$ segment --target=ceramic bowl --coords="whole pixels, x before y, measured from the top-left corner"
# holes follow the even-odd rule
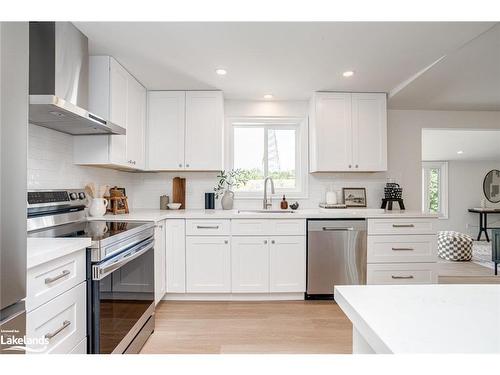
[[[181,207],[181,203],[169,203],[167,206],[168,208],[173,210],[177,210]]]

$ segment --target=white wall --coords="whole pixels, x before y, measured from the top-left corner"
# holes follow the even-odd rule
[[[500,169],[500,161],[449,161],[448,168],[449,194],[448,200],[449,206],[449,210],[448,219],[439,220],[438,225],[440,230],[455,230],[470,234],[475,238],[478,233],[478,225],[479,219],[477,214],[470,213],[466,210],[473,207],[480,207],[480,200],[484,198],[483,189],[483,180],[486,173],[493,169]],[[488,225],[500,225],[500,215],[489,215],[488,220]],[[500,208],[500,203],[496,204],[488,202],[488,207],[493,207]]]
[[[388,175],[395,178],[403,187],[403,196],[407,209],[420,210],[422,203],[421,188],[422,184],[421,163],[421,140],[423,128],[465,128],[488,129],[500,129],[500,112],[474,111],[433,111],[411,110],[388,110]],[[450,189],[454,188],[450,184]]]

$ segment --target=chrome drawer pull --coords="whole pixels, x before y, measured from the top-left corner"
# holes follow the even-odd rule
[[[413,275],[405,276],[398,276],[392,275],[391,278],[394,279],[413,279],[414,277]]]
[[[197,229],[217,229],[220,227],[217,225],[213,226],[209,226],[197,225]]]
[[[415,249],[411,248],[404,248],[400,247],[402,248],[393,247],[392,250],[395,251],[412,251]]]
[[[341,228],[333,227],[322,227],[322,230],[325,231],[352,231],[355,229],[352,227]]]
[[[49,340],[56,336],[57,335],[61,332],[71,324],[71,322],[67,320],[66,319],[63,323],[63,325],[55,331],[51,333],[47,333],[45,336],[45,338],[49,339]]]
[[[69,275],[71,272],[68,270],[63,270],[63,272],[59,275],[51,278],[47,278],[44,280],[45,284],[49,284],[54,282],[64,277]]]
[[[414,224],[393,224],[391,225],[395,228],[413,228],[414,226]]]

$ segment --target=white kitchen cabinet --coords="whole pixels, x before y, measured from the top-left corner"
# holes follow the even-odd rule
[[[74,163],[84,165],[95,165],[131,169],[145,169],[145,151],[146,101],[146,89],[115,60],[109,56],[90,56],[89,111],[126,129],[127,135],[97,135],[73,137],[74,147]]]
[[[166,222],[166,235],[165,240],[166,246],[166,289],[167,293],[186,293],[186,276],[185,272],[186,266],[185,235],[185,219],[168,219]]]
[[[189,293],[203,292],[207,293],[229,293],[231,290],[231,271],[230,248],[230,237],[226,236],[221,237],[211,236],[188,236],[186,239],[186,291]]]
[[[165,220],[158,222],[155,226],[155,230],[154,239],[155,243],[154,252],[155,257],[154,261],[155,285],[155,304],[158,304],[161,299],[162,299],[166,292],[166,240],[166,225]]]
[[[148,96],[147,146],[147,165],[149,170],[176,170],[184,168],[184,148],[185,126],[185,91],[149,91]]]
[[[231,285],[233,293],[265,293],[269,292],[269,242],[268,237],[248,236],[242,237],[233,237],[231,245],[231,270],[232,280]]]
[[[310,172],[361,171],[383,171],[387,169],[387,140],[386,93],[355,93],[317,92],[312,96],[310,108],[309,139],[310,145]]]
[[[223,140],[224,116],[223,105],[223,96],[221,91],[188,91],[186,94],[186,120],[185,143],[185,167],[189,170],[219,170],[223,169],[223,151],[224,147]]]
[[[222,91],[156,91],[148,93],[147,155],[147,170],[181,170],[214,171],[223,169],[223,136],[224,122],[223,99]]]
[[[306,288],[306,249],[304,236],[276,236],[270,238],[270,292],[305,292]]]

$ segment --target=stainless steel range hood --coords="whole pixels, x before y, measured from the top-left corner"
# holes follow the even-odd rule
[[[88,111],[88,86],[89,70],[88,39],[71,22],[30,22],[29,94],[30,92],[29,122],[69,134],[80,135],[126,134],[125,128],[112,123],[93,114]]]

